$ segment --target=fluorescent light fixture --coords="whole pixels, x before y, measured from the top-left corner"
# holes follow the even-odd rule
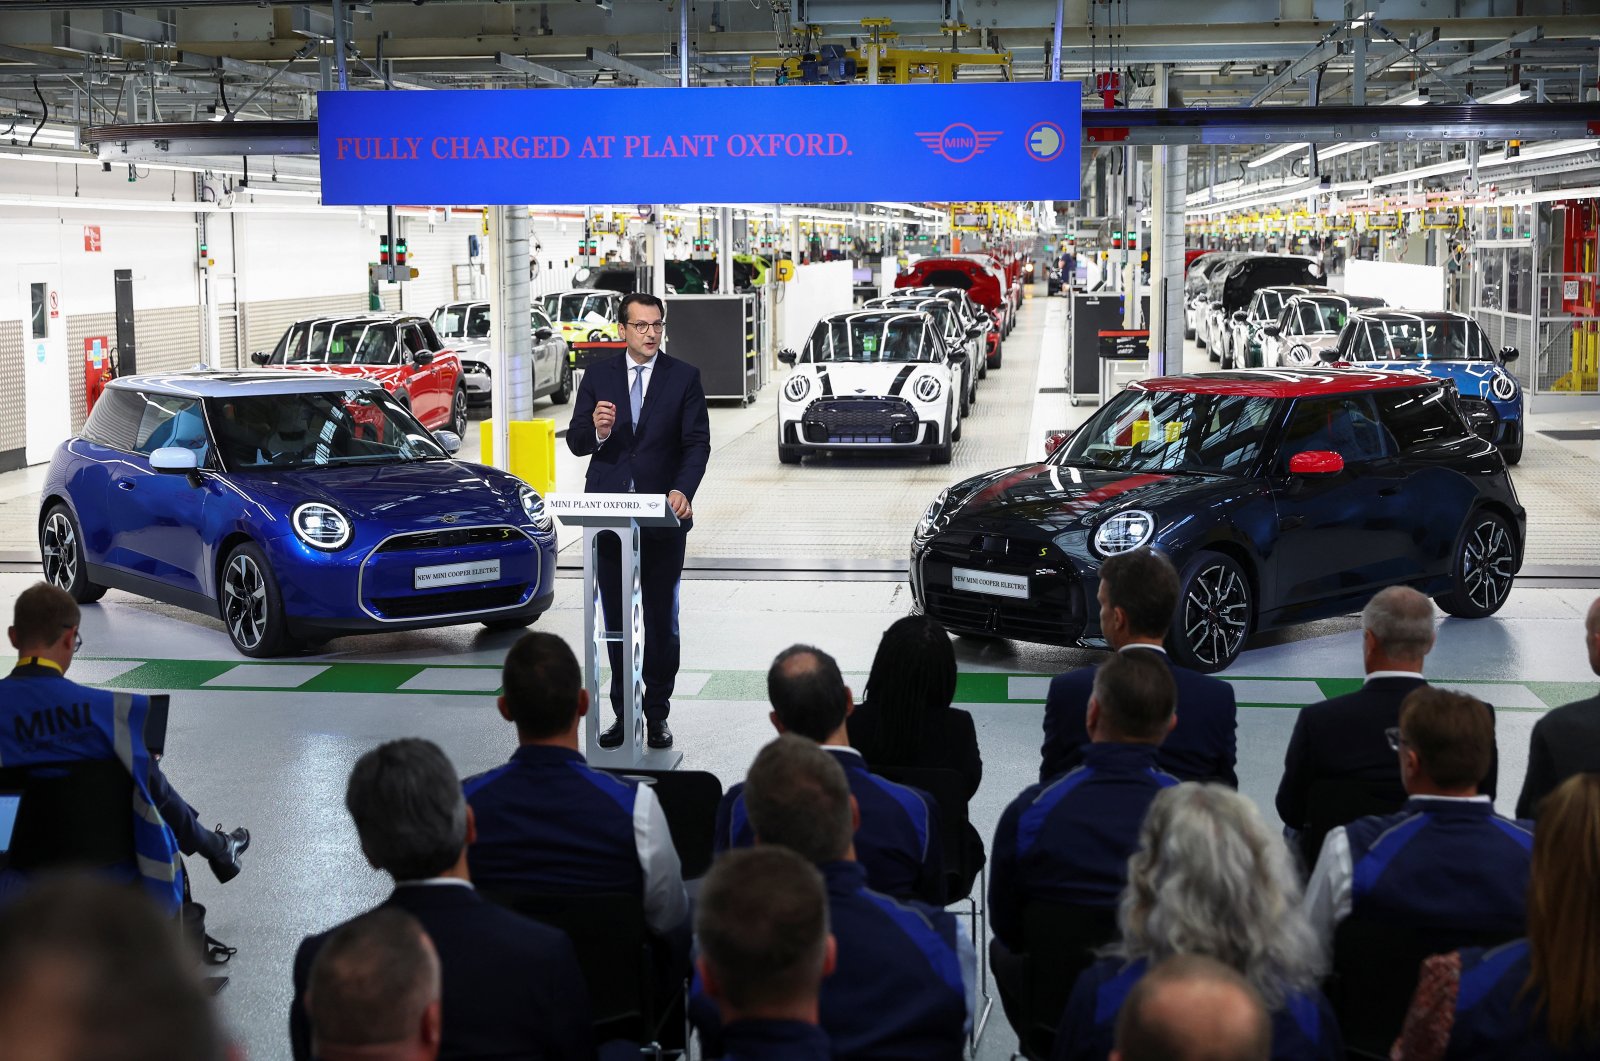
[[[1301,142],[1282,145],[1248,161],[1246,167],[1252,169],[1264,166],[1308,149],[1309,144]]]
[[[1509,104],[1523,101],[1531,97],[1533,93],[1526,84],[1514,84],[1498,90],[1479,96],[1476,101],[1481,104]]]
[[[31,138],[33,147],[63,147],[80,148],[79,130],[75,126],[47,123],[35,133],[35,128],[38,124],[37,120],[25,115],[17,115],[15,124],[3,140],[16,147],[27,147]]]
[[[320,191],[308,189],[282,188],[260,185],[253,181],[246,184],[241,184],[237,190],[254,195],[260,195],[299,198],[311,199],[320,201]]]

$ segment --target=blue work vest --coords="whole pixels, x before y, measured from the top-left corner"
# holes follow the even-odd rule
[[[130,812],[136,865],[132,867],[146,891],[168,912],[175,915],[182,903],[183,885],[178,845],[174,833],[156,810],[149,788],[151,761],[143,734],[150,700],[142,695],[96,689],[78,684],[46,665],[22,664],[0,682],[0,767],[26,767],[56,763],[118,759],[128,771],[133,782]]]

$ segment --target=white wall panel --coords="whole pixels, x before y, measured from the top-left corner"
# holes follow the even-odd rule
[[[779,347],[799,351],[819,318],[827,314],[849,310],[853,304],[853,264],[847,261],[806,264],[796,267],[795,278],[787,283],[779,311],[780,320]]]
[[[1445,286],[1444,270],[1440,267],[1352,259],[1347,261],[1344,289],[1347,294],[1383,297],[1393,307],[1420,310],[1444,310]]]

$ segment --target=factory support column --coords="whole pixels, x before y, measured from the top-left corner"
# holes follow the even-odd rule
[[[1187,145],[1163,145],[1153,148],[1152,195],[1150,366],[1152,375],[1171,374],[1182,370],[1184,318],[1183,311]],[[1168,107],[1169,70],[1165,64],[1156,67],[1156,107]]]
[[[505,206],[492,208],[491,231],[494,302],[491,316],[492,342],[495,355],[493,378],[494,466],[504,469],[509,467],[509,422],[531,419],[533,409],[531,364],[529,358],[532,344],[530,306],[530,218],[527,206]]]

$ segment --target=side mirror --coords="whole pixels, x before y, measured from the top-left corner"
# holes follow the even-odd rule
[[[1341,455],[1335,451],[1309,450],[1298,453],[1290,458],[1289,471],[1291,475],[1311,477],[1330,476],[1344,471],[1345,464]]]
[[[1328,364],[1333,364],[1339,362],[1339,356],[1337,348],[1323,348],[1318,351],[1318,356],[1321,361]]]
[[[1052,456],[1062,448],[1071,438],[1074,432],[1070,430],[1048,432],[1045,443],[1045,452],[1047,457]]]
[[[162,447],[153,451],[150,457],[150,465],[155,472],[166,474],[188,474],[196,471],[198,467],[198,459],[195,451],[184,447]]]
[[[411,361],[415,366],[420,367],[428,365],[432,363],[435,355],[432,351],[425,350],[413,351],[411,357]]]
[[[1275,325],[1267,325],[1262,328],[1262,334],[1266,336],[1275,338],[1281,335],[1280,329]]]
[[[1246,323],[1248,320],[1248,313],[1244,310],[1234,311],[1232,315],[1233,320],[1240,323]]]
[[[448,454],[453,456],[459,451],[462,445],[462,440],[460,436],[452,431],[441,429],[433,433],[433,437]]]
[[[797,355],[795,351],[788,349],[780,349],[777,355],[779,362],[793,366],[797,360]]]
[[[969,338],[978,338],[984,335],[989,330],[981,324],[974,324],[967,329],[965,334]]]
[[[264,366],[268,364],[270,360],[270,354],[265,351],[256,351],[251,353],[250,357],[251,361],[260,366]]]
[[[534,338],[539,341],[548,341],[554,334],[551,328],[540,327],[534,333]]]
[[[1508,362],[1516,360],[1520,356],[1518,348],[1506,346],[1500,349],[1500,354],[1503,361]]]

